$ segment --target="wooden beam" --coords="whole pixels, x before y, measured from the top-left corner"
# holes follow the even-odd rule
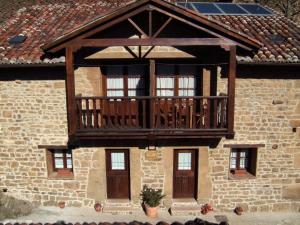
[[[172,17],[169,17],[167,21],[159,28],[153,36],[153,38],[156,38],[163,30],[171,21],[172,19]]]
[[[68,148],[68,146],[66,145],[38,145],[38,148],[41,149],[48,149],[63,150],[67,150]]]
[[[148,36],[135,22],[130,18],[128,18],[128,20],[133,26],[134,27],[141,33],[139,34],[146,36],[144,37],[148,37]]]
[[[265,147],[265,144],[224,144],[223,147],[226,148],[254,148]]]
[[[152,23],[153,25],[152,20],[152,10],[150,10],[149,13],[149,22],[148,20],[149,24],[148,22],[149,28],[149,37],[152,37],[152,30],[153,32],[152,27]]]
[[[138,57],[128,46],[124,46],[124,47],[134,58],[138,58]]]
[[[150,87],[149,93],[150,97],[156,96],[156,85],[155,68],[155,61],[154,59],[150,59],[149,73],[150,79],[149,78],[150,82],[149,89]],[[154,126],[154,103],[153,99],[151,99],[150,106],[150,128],[153,128]]]
[[[234,43],[230,41],[219,38],[155,38],[133,39],[128,39],[124,38],[124,39],[115,38],[113,39],[87,39],[79,40],[75,42],[72,42],[68,45],[72,46],[91,47],[98,47],[121,46],[219,46],[227,44],[228,45],[234,45]]]
[[[77,122],[76,118],[75,99],[75,88],[74,71],[74,67],[73,65],[74,61],[73,48],[71,47],[67,47],[66,50],[66,75],[67,73],[66,80],[66,87],[67,107],[68,128],[68,133],[70,137],[74,136],[76,132],[76,126]]]
[[[155,46],[151,46],[147,51],[142,57],[142,58],[146,58],[149,53],[153,50]]]
[[[66,42],[58,43],[56,46],[55,43],[59,41],[53,41],[55,42],[43,46],[43,50],[46,50],[52,53],[54,53],[66,47],[68,42],[75,42],[79,41],[84,38],[86,38],[102,31],[128,19],[129,18],[138,14],[148,9],[146,8],[148,7],[144,6],[136,10],[121,16],[100,26],[85,33],[80,34],[79,33],[77,37],[71,38],[64,41]],[[67,38],[67,34],[66,37],[64,38]]]
[[[235,95],[235,89],[236,69],[236,46],[230,46],[229,60],[228,77],[228,101],[227,116],[227,120],[228,132],[230,133],[234,133],[234,115]],[[234,138],[232,137],[227,137],[230,138]]]

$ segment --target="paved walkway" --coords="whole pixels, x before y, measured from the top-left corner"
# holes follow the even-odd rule
[[[11,219],[3,221],[0,221],[0,223],[40,223],[54,223],[58,221],[63,221],[67,223],[86,222],[97,222],[95,223],[104,222],[130,222],[135,220],[141,222],[148,222],[154,224],[160,221],[164,221],[170,223],[177,221],[182,223],[190,220],[194,220],[196,217],[184,216],[171,216],[165,211],[159,211],[159,217],[155,219],[150,219],[141,212],[130,215],[115,215],[95,212],[93,208],[76,208],[68,207],[64,209],[61,209],[57,207],[41,207],[33,210],[32,214],[15,219]],[[225,215],[228,219],[229,225],[300,225],[300,213],[245,213],[241,216],[238,216],[233,213],[212,212],[199,218],[212,222],[218,222],[215,217],[218,215]]]

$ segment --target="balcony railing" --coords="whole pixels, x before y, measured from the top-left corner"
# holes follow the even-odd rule
[[[210,131],[226,130],[227,126],[227,96],[215,96],[205,97],[201,96],[189,97],[154,97],[143,96],[139,97],[76,97],[77,123],[77,131],[81,132],[88,131],[137,131],[158,130],[162,131],[173,130],[177,131],[180,130],[212,130]]]

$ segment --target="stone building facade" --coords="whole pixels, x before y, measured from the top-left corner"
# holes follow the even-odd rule
[[[299,28],[279,16],[261,17],[253,16],[256,22],[273,30],[274,18],[285,25],[290,50],[286,50],[284,45],[278,46],[261,32],[260,42],[248,33],[254,28],[244,29],[249,20],[248,16],[222,17],[218,20],[228,20],[225,26],[215,19],[201,15],[160,0],[142,0],[130,4],[106,17],[100,17],[67,34],[58,32],[74,30],[69,24],[65,25],[66,18],[55,18],[50,21],[37,18],[36,29],[28,29],[50,34],[56,33],[42,51],[39,44],[45,44],[43,34],[40,40],[31,44],[25,41],[16,46],[0,47],[0,172],[0,190],[5,190],[6,194],[44,206],[51,206],[63,201],[67,206],[92,206],[97,202],[103,203],[106,212],[116,212],[140,209],[140,193],[144,185],[164,190],[165,197],[162,207],[171,210],[172,214],[189,213],[200,213],[201,204],[210,203],[214,208],[224,211],[232,211],[237,205],[250,212],[300,211],[300,84],[298,54],[300,50],[297,45],[299,37],[294,34]],[[108,74],[104,67],[119,66],[124,62],[121,83],[112,85],[114,90],[128,91],[128,65],[135,66],[141,62],[146,64],[144,95],[126,95],[109,97],[107,81]],[[128,194],[124,202],[111,198],[109,173],[113,166],[111,151],[123,151],[124,155],[128,153],[127,162],[118,159],[115,170],[126,170],[128,177]],[[143,114],[144,126],[127,127],[140,119],[133,120],[131,110],[125,122],[124,107],[118,118],[109,111],[114,103],[114,113],[119,113],[115,106],[129,100],[137,105],[139,97],[152,100],[148,106],[135,111]],[[172,95],[157,95],[158,64],[172,65],[178,83],[172,87],[174,91]],[[179,170],[179,161],[183,172],[192,171],[193,181],[192,199],[184,197],[183,189],[178,203],[175,189],[179,186],[174,174]],[[60,9],[71,17],[80,13],[89,18],[91,7],[77,4]],[[139,26],[150,26],[144,19],[152,16],[151,8],[155,9],[153,26],[164,38],[148,37]],[[193,95],[179,94],[180,78],[193,77],[194,87],[183,84],[185,91],[193,89]],[[161,117],[161,104],[156,112],[151,106],[158,97],[164,100],[164,121]],[[195,71],[183,77],[180,73],[181,66],[193,66]],[[63,28],[55,30],[49,25],[41,25],[40,21],[60,23]],[[247,34],[225,27],[234,22],[235,29],[242,27]],[[12,28],[9,33],[15,33],[13,20],[0,31]],[[181,178],[182,186],[189,187],[189,182]],[[159,126],[147,122],[155,117]],[[78,34],[92,38],[73,39]],[[283,51],[287,53],[275,56],[275,45],[278,52]],[[32,11],[48,8],[44,6],[31,8]],[[17,64],[15,59],[21,60],[28,57],[27,61]],[[183,208],[191,203],[193,207],[191,211]],[[98,121],[98,114],[109,122]],[[119,191],[123,192],[122,181],[118,183]],[[121,47],[113,47],[117,38]],[[173,30],[180,26],[180,32],[174,34]],[[24,15],[23,11],[18,14],[20,21]],[[167,79],[162,89],[168,89]],[[89,46],[91,51],[80,51]],[[132,89],[139,90],[138,82]],[[168,106],[171,102],[173,109],[168,111]],[[85,29],[95,33],[87,35]],[[101,103],[93,99],[106,99]],[[134,137],[142,132],[145,136]],[[127,89],[119,86],[123,82]],[[117,126],[106,126],[110,122]],[[81,125],[87,130],[83,134]],[[82,107],[87,104],[94,108]],[[30,57],[36,57],[34,63]],[[134,23],[140,19],[141,24]],[[161,121],[166,122],[162,128]],[[32,54],[27,52],[31,47]],[[60,4],[52,8],[60,8]]]
[[[168,207],[172,198],[173,149],[197,149],[199,152],[198,203],[211,203],[214,207],[224,210],[231,210],[238,205],[242,205],[244,209],[251,211],[299,211],[300,161],[300,135],[299,128],[293,129],[293,125],[300,117],[300,84],[298,79],[267,79],[241,78],[236,80],[235,139],[231,140],[222,139],[213,147],[196,145],[156,147],[154,151],[136,146],[130,147],[131,166],[131,198],[134,205],[139,205],[139,193],[143,185],[148,185],[155,188],[161,188],[167,196],[164,204]],[[1,106],[0,119],[1,123],[0,142],[0,189],[8,188],[8,194],[21,199],[32,201],[42,205],[55,205],[60,201],[65,201],[68,206],[91,206],[96,202],[106,202],[105,152],[103,147],[78,148],[73,150],[73,163],[74,177],[65,179],[49,178],[47,167],[46,149],[37,147],[43,145],[67,145],[67,120],[65,90],[64,80],[29,80],[16,77],[10,80],[1,80],[0,84],[1,96]],[[257,169],[255,178],[237,179],[230,175],[229,168],[230,147],[223,147],[227,144],[263,144],[257,151]],[[78,77],[85,85],[89,91],[94,82],[93,78],[83,75],[79,72]],[[226,81],[219,76],[218,88],[220,92],[224,89]]]

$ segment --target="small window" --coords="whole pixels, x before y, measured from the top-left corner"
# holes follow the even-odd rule
[[[72,165],[72,155],[70,150],[65,151],[63,150],[53,150],[53,160],[54,170],[57,171],[64,169],[67,170],[72,170],[73,166]]]
[[[68,178],[73,176],[73,166],[72,151],[69,149],[47,149],[47,160],[48,174],[50,178],[61,178],[66,177]]]
[[[257,148],[233,148],[231,149],[230,158],[230,173],[235,176],[241,177],[246,176],[255,176],[256,174],[257,154]]]

